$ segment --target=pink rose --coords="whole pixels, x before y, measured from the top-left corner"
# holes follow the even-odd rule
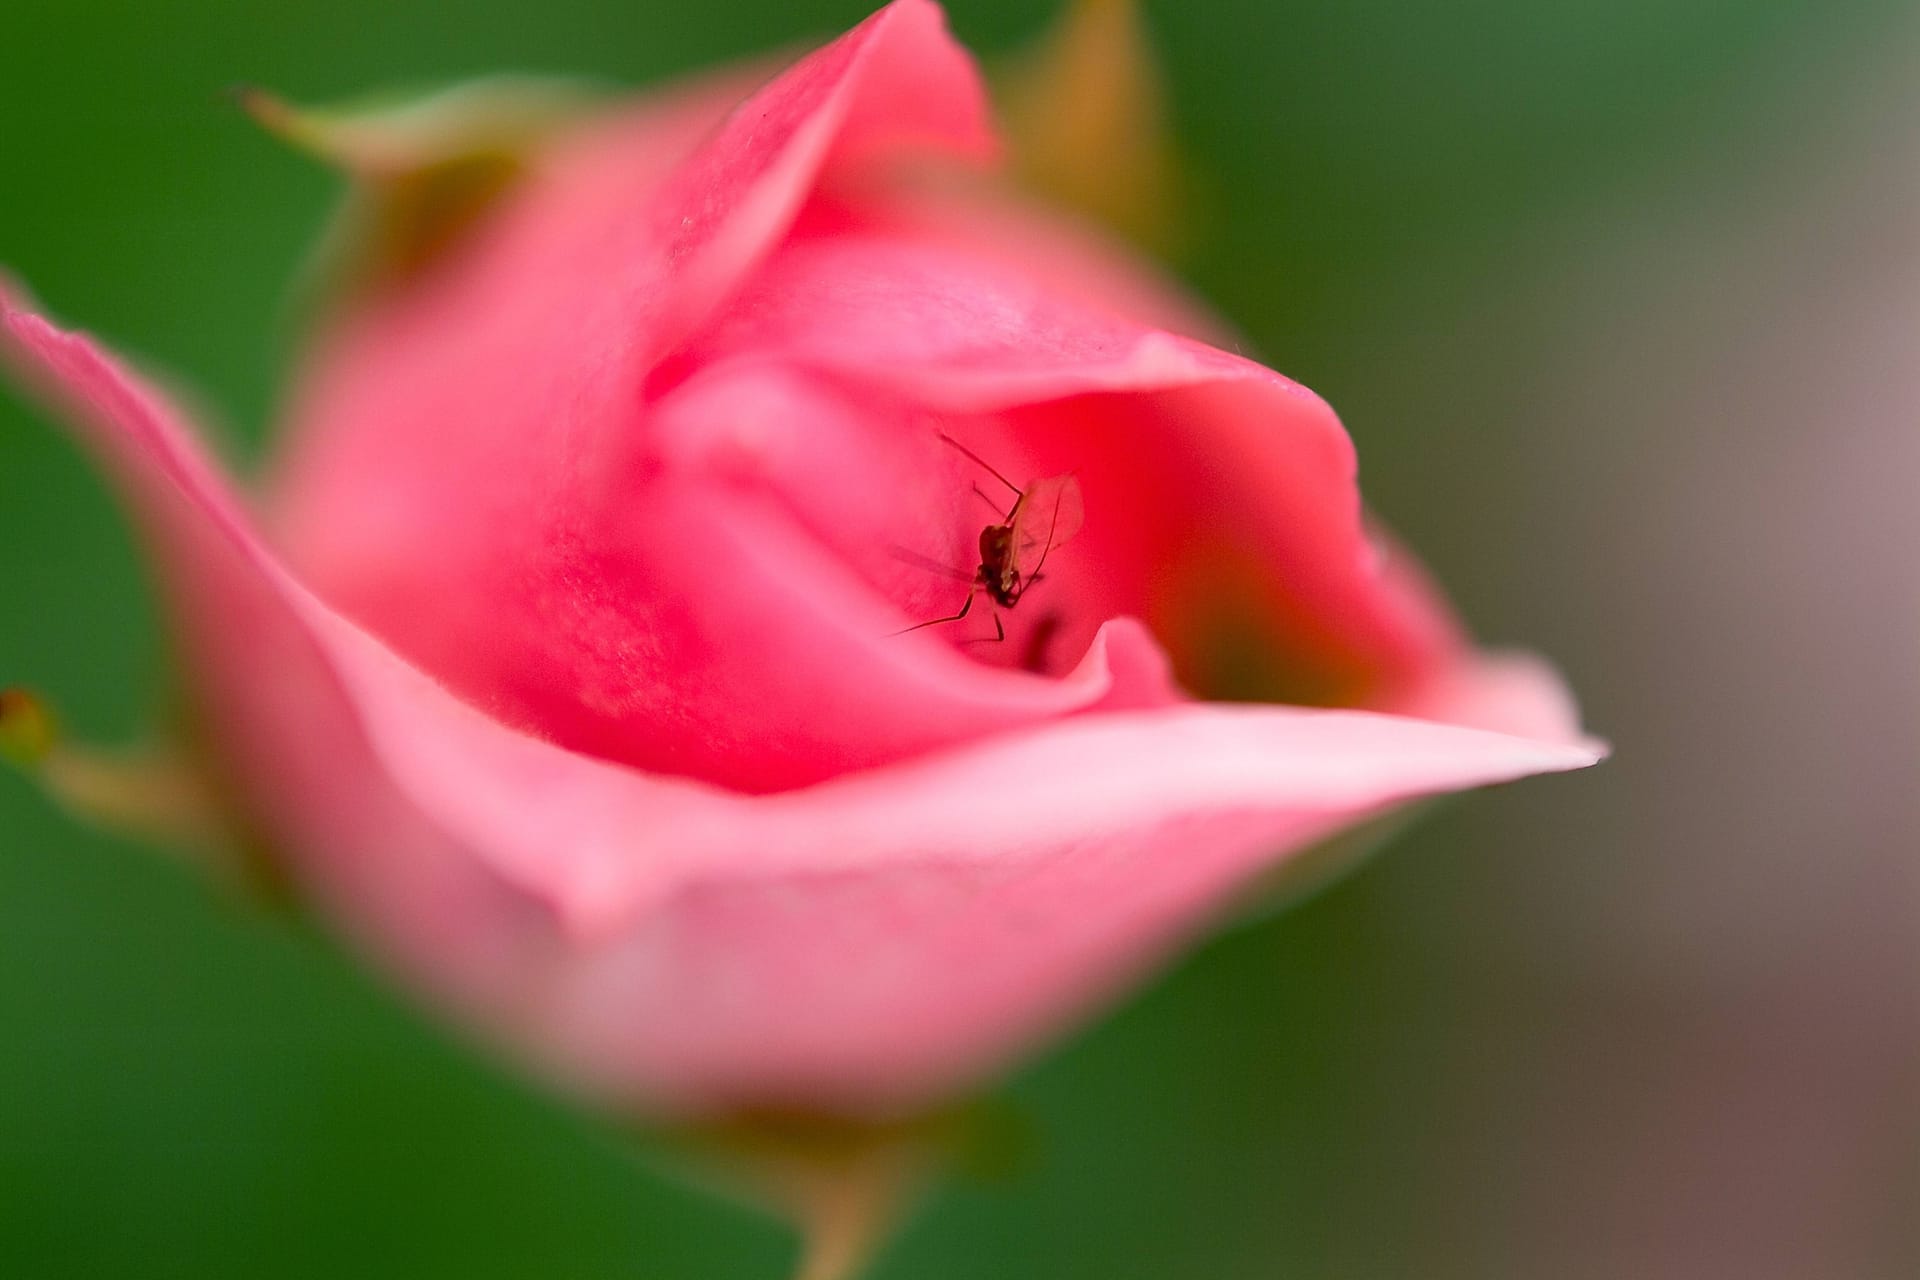
[[[57,400],[123,487],[158,563],[222,757],[302,890],[396,974],[557,1084],[605,1106],[659,1115],[777,1106],[873,1113],[913,1107],[975,1082],[1140,975],[1277,863],[1408,800],[1594,762],[1559,683],[1531,660],[1478,655],[1413,568],[1362,524],[1351,445],[1328,407],[1304,388],[1206,341],[1214,323],[1108,245],[949,173],[994,153],[980,81],[930,0],[901,0],[752,93],[732,74],[604,112],[545,147],[499,205],[430,271],[336,306],[309,348],[270,475],[242,497],[168,400],[92,344],[3,299],[10,363]],[[1013,544],[987,556],[993,590],[968,579],[1020,492],[1030,495]],[[1193,700],[1237,685],[1321,707]]]

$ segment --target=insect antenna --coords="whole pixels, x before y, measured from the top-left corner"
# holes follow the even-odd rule
[[[1019,498],[1023,491],[983,459],[950,436],[942,432],[938,434],[940,439],[947,443],[963,455],[981,467],[997,479]]]
[[[971,487],[973,492],[978,496],[998,515],[1004,520],[1011,520],[1013,512],[1002,513],[995,502],[982,490],[978,484],[974,483]]]

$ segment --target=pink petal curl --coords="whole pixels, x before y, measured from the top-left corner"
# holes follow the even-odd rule
[[[989,150],[977,78],[929,3],[900,2],[726,112],[735,84],[694,88],[593,128],[561,147],[457,265],[434,280],[343,315],[312,358],[268,510],[286,558],[329,602],[488,714],[579,752],[762,793],[805,785],[1083,711],[1171,703],[1174,687],[1158,662],[1114,667],[1098,636],[1106,619],[1140,617],[1171,647],[1187,683],[1212,687],[1201,654],[1221,635],[1252,634],[1289,681],[1262,698],[1400,708],[1472,658],[1443,605],[1381,559],[1362,527],[1350,444],[1326,405],[1292,382],[1189,337],[1207,324],[1169,291],[1095,247],[967,195],[880,196],[875,167],[906,153],[976,158]],[[969,493],[978,476],[937,443],[941,430],[965,434],[1023,482],[1072,471],[1090,500],[1088,531],[1050,563],[1047,589],[1006,619],[1007,644],[956,654],[949,629],[893,634],[955,611],[966,589],[913,563],[971,572],[982,515]],[[1242,616],[1214,619],[1200,603],[1243,597]]]
[[[904,154],[983,157],[990,149],[977,77],[926,0],[901,0],[744,101],[734,80],[693,86],[596,126],[562,147],[446,270],[338,318],[312,361],[262,534],[174,409],[83,338],[59,332],[0,290],[5,356],[60,404],[125,491],[163,574],[185,650],[229,762],[301,881],[337,922],[421,992],[549,1078],[604,1104],[653,1113],[775,1106],[897,1111],[978,1080],[1152,963],[1260,873],[1328,833],[1404,800],[1594,761],[1551,674],[1519,661],[1476,660],[1416,575],[1362,528],[1346,438],[1321,402],[1282,378],[1195,341],[1206,322],[1097,252],[1042,254],[1024,280],[1005,257],[1015,240],[858,196]],[[888,543],[951,561],[981,522],[966,463],[937,441],[940,430],[963,432],[1023,480],[1073,471],[1088,496],[1087,530],[1047,570],[1073,635],[1043,676],[973,660],[934,634],[889,634],[951,605],[952,583],[906,568]],[[1154,637],[1185,617],[1163,554],[1193,528],[1251,547],[1271,632],[1310,675],[1352,666],[1409,715],[1183,703]]]
[[[657,369],[782,236],[818,183],[870,171],[905,153],[979,159],[991,150],[978,78],[928,2],[903,0],[725,112],[721,94],[701,87],[604,124],[560,147],[450,272],[343,316],[313,354],[268,510],[288,559],[335,605],[490,713],[583,752],[763,791],[798,785],[1089,706],[1149,701],[1151,692],[1113,687],[1100,653],[1089,654],[1083,678],[1058,686],[961,660],[938,644],[890,643],[892,631],[953,610],[951,585],[923,579],[909,616],[849,607],[841,570],[725,480],[661,463],[670,409],[651,405]],[[790,434],[831,390],[760,381],[702,389],[707,416]],[[840,724],[847,706],[859,709],[857,732]]]
[[[338,920],[414,984],[550,1077],[604,1104],[652,1111],[783,1105],[890,1111],[973,1081],[1112,990],[1204,922],[1239,885],[1332,829],[1413,797],[1592,763],[1599,749],[1378,714],[1203,705],[1076,717],[779,796],[755,797],[633,771],[516,731],[463,702],[318,599],[263,546],[245,512],[166,401],[80,337],[62,333],[0,293],[7,357],[55,398],[124,489],[157,558],[217,730],[301,879]],[[1108,632],[1109,662],[1134,663],[1144,637],[1123,624]]]
[[[1008,258],[1000,246],[889,207],[871,221],[844,212],[831,233],[786,241],[701,338],[693,362],[710,368],[736,362],[812,370],[857,388],[848,398],[879,394],[980,425],[977,446],[1029,477],[1073,472],[1087,497],[1088,527],[1055,574],[1081,630],[1062,638],[1063,648],[1085,645],[1098,619],[1138,615],[1178,648],[1181,629],[1205,612],[1200,602],[1239,590],[1268,644],[1268,665],[1301,667],[1302,682],[1327,685],[1324,694],[1276,700],[1397,705],[1468,658],[1469,648],[1443,602],[1364,528],[1351,442],[1332,411],[1314,393],[1265,367],[1103,303],[1135,304],[1150,292],[1144,283],[1128,290],[1118,265],[1084,263],[1090,288],[1060,280],[1057,255],[1039,270]],[[1231,584],[1216,579],[1236,564],[1245,568]],[[1180,320],[1172,306],[1149,302],[1154,312]]]

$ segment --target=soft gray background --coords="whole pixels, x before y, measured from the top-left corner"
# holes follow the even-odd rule
[[[1620,755],[1604,768],[1449,805],[1358,875],[1300,909],[1214,941],[1133,1003],[1014,1080],[1005,1093],[1033,1130],[1033,1166],[1016,1181],[944,1193],[888,1254],[881,1277],[1740,1277],[1896,1277],[1920,1272],[1920,821],[1912,785],[1920,744],[1920,92],[1920,33],[1907,6],[1786,0],[1472,0],[1451,4],[1217,0],[1153,5],[1182,139],[1209,192],[1210,228],[1185,268],[1277,365],[1328,395],[1359,440],[1368,495],[1435,568],[1483,635],[1555,654]],[[142,849],[73,827],[16,778],[0,774],[0,1275],[27,1277],[777,1277],[791,1247],[776,1227],[638,1168],[609,1137],[463,1056],[324,946],[224,902]],[[330,180],[239,121],[218,90],[243,79],[308,99],[505,68],[593,72],[630,83],[851,25],[865,7],[826,0],[242,3],[238,0],[0,0],[0,257],[58,310],[192,381],[250,454],[271,411],[287,282],[332,196]],[[116,511],[65,442],[10,400],[0,413],[0,678],[48,690],[86,734],[111,739],[143,723],[162,683],[152,605]],[[953,24],[979,50],[1009,49],[1044,20],[1042,5],[955,0]]]

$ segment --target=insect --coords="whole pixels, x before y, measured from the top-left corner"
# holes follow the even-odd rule
[[[939,438],[987,472],[1013,493],[1013,502],[1000,521],[983,526],[978,537],[979,564],[971,578],[967,597],[956,613],[915,624],[897,634],[966,618],[980,592],[1003,609],[1012,609],[1030,587],[1042,580],[1045,562],[1052,549],[1064,543],[1080,528],[1084,513],[1079,485],[1071,474],[1033,481],[1023,489],[955,439],[942,433]],[[975,484],[974,491],[998,513],[999,505]],[[1005,639],[1005,629],[997,613],[994,617],[997,641]],[[947,567],[932,565],[944,572]]]

